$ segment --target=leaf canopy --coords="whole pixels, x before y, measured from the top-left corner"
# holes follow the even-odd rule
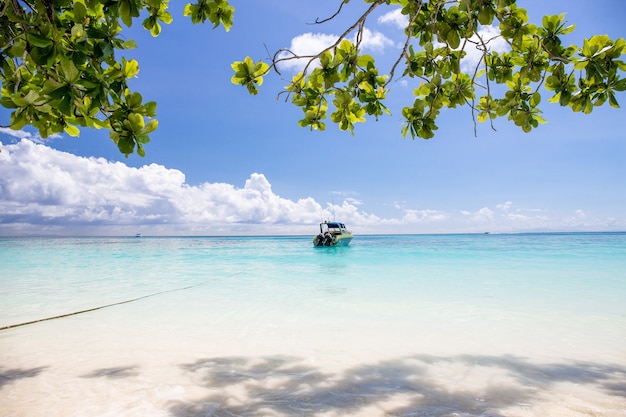
[[[563,46],[564,37],[574,31],[575,26],[565,21],[565,14],[544,16],[539,25],[528,22],[528,13],[513,0],[363,0],[367,8],[334,43],[313,56],[302,57],[290,50],[279,50],[272,58],[255,62],[249,56],[232,64],[232,83],[245,87],[250,94],[257,95],[266,77],[286,60],[302,60],[302,71],[294,76],[281,93],[303,112],[298,126],[325,131],[327,120],[354,134],[356,124],[391,113],[385,104],[391,82],[399,75],[414,85],[414,101],[400,110],[404,120],[401,135],[427,139],[435,137],[437,118],[443,108],[469,107],[478,122],[492,122],[499,117],[505,117],[526,132],[545,122],[540,108],[543,92],[548,102],[570,107],[574,112],[591,113],[596,106],[619,107],[618,94],[626,90],[626,63],[621,59],[626,49],[624,38],[612,40],[606,35],[596,35],[584,40],[582,45]],[[62,132],[78,137],[81,127],[106,129],[122,153],[145,155],[144,146],[157,128],[156,103],[144,100],[141,94],[130,89],[129,81],[139,73],[139,62],[118,57],[119,52],[137,47],[121,33],[140,19],[142,27],[156,38],[173,19],[168,10],[169,0],[11,0],[0,4],[0,74],[2,81],[1,106],[12,110],[9,121],[0,123],[16,130],[32,124],[44,138]],[[405,41],[393,66],[383,71],[371,56],[362,52],[366,23],[377,7],[398,8],[406,19]],[[210,22],[229,31],[233,24],[234,9],[228,0],[198,0],[185,6],[183,14],[194,23]],[[489,25],[498,29],[498,35],[508,46],[505,51],[492,50],[492,40],[480,29]],[[461,63],[469,48],[480,50],[481,56],[474,68],[463,68]],[[338,10],[329,20],[342,13],[349,0],[337,0]]]

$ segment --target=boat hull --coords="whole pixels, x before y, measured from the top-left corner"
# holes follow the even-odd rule
[[[352,235],[342,234],[344,235],[337,235],[333,236],[332,240],[323,239],[325,237],[318,235],[313,238],[313,243],[315,247],[343,246],[348,246],[352,239]]]
[[[344,224],[340,222],[330,222],[326,221],[320,224],[319,234],[313,237],[313,243],[315,247],[345,246],[348,246],[353,236],[351,232],[347,230]]]
[[[350,243],[352,239],[352,236],[339,236],[335,244],[335,246],[348,246]]]

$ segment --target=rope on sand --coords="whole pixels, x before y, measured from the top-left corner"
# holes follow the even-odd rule
[[[132,299],[114,303],[96,307],[74,312],[40,319],[32,321],[0,327],[0,331],[6,330],[14,328],[38,323],[46,321],[68,317],[102,309],[119,305],[125,304],[168,293],[190,289],[207,283],[210,281],[206,281],[198,284],[185,287],[162,291]],[[235,274],[231,276],[238,275],[239,274]]]

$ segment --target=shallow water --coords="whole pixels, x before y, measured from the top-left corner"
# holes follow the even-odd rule
[[[94,311],[0,331],[0,415],[5,416],[413,416],[626,416],[626,234],[575,234],[357,236],[348,248],[313,248],[309,237],[229,238],[34,238],[0,239],[0,327],[111,305]]]

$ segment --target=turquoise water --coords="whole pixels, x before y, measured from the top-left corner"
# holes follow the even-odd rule
[[[626,404],[626,233],[578,233],[564,234],[356,236],[348,248],[313,248],[310,237],[0,238],[0,328],[109,305],[96,311],[0,331],[0,394],[10,394],[10,405],[0,399],[0,408],[13,410],[8,415],[137,415],[138,409],[151,415],[429,415],[444,416],[625,415]],[[345,387],[346,375],[365,369],[377,369],[369,384]],[[60,399],[55,387],[84,390],[82,396]],[[232,383],[212,381],[210,373],[237,373]],[[320,386],[341,380],[343,385],[320,399]],[[508,387],[505,393],[493,393],[493,386]],[[255,395],[266,399],[260,404],[252,400]],[[83,414],[86,399],[92,412]],[[293,413],[282,407],[287,400]],[[311,374],[326,376],[311,381]],[[104,380],[109,391],[101,392]],[[112,396],[118,399],[112,410]]]
[[[361,297],[372,297],[372,304],[428,303],[459,303],[505,309],[529,309],[624,316],[626,309],[626,234],[607,234],[439,235],[391,236],[362,236],[347,248],[312,248],[308,237],[94,238],[24,238],[0,240],[1,299],[0,308],[0,326],[8,325],[117,302],[189,286],[188,294],[237,290],[238,297],[265,298],[271,302],[272,295],[279,297],[286,293],[302,299],[322,289],[357,293]]]

